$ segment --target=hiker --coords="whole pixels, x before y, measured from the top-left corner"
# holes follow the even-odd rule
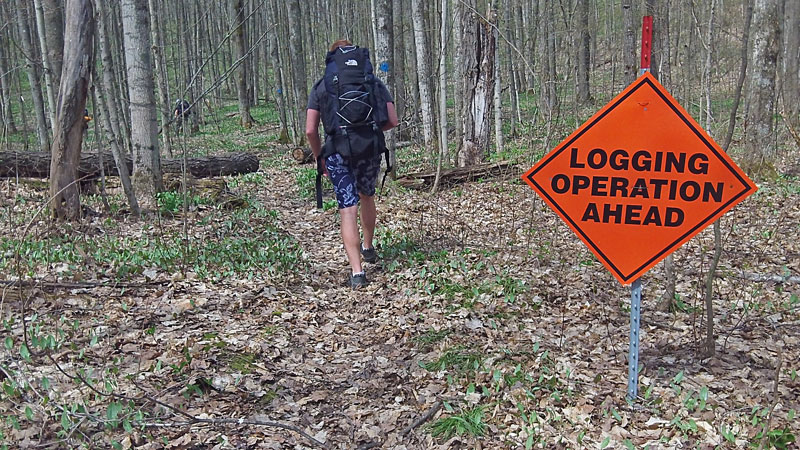
[[[173,119],[177,124],[179,128],[183,122],[183,120],[189,117],[191,113],[190,105],[187,101],[183,99],[179,99],[176,103],[173,114]]]
[[[352,289],[366,286],[367,280],[361,261],[361,255],[367,263],[375,263],[378,258],[373,242],[377,214],[374,197],[382,155],[387,154],[387,174],[390,169],[383,133],[399,124],[393,100],[385,85],[373,75],[368,50],[354,46],[347,40],[337,40],[331,46],[326,58],[325,75],[313,85],[309,98],[306,121],[306,134],[318,168],[318,183],[323,173],[328,176],[334,188],[341,220],[341,234],[351,271],[348,281]],[[321,142],[318,130],[320,119],[325,127],[325,143]],[[360,238],[358,225],[359,203],[363,242]],[[317,202],[321,208],[321,195],[318,187]]]

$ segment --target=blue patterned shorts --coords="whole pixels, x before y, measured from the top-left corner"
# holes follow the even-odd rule
[[[326,167],[336,195],[339,209],[341,209],[357,205],[359,200],[359,193],[368,196],[375,195],[377,177],[380,170],[382,153],[370,158],[359,160],[354,163],[353,167],[337,153],[326,158]]]

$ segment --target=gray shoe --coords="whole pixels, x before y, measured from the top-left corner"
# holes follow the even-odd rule
[[[378,256],[374,247],[373,248],[365,249],[362,247],[361,249],[361,253],[365,261],[369,263],[374,263],[378,260]]]
[[[351,288],[356,289],[366,286],[367,280],[365,273],[362,272],[357,274],[353,274],[349,276],[349,284]]]

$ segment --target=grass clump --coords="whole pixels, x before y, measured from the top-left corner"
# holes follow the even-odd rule
[[[456,414],[451,407],[446,403],[445,408],[454,413],[448,416],[440,418],[428,426],[428,430],[432,436],[445,440],[457,435],[482,436],[485,434],[487,426],[483,420],[484,412],[484,407],[479,405],[466,409],[462,409]]]

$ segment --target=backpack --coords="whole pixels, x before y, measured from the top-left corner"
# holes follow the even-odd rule
[[[322,163],[331,154],[338,153],[351,164],[355,161],[385,153],[387,167],[383,180],[391,169],[388,152],[382,128],[388,121],[387,101],[373,72],[368,49],[355,46],[344,46],[329,52],[326,57],[326,69],[323,77],[318,83],[324,84],[325,91],[321,103],[321,114],[326,137],[321,156],[318,160],[317,189],[317,207],[322,208],[321,191]]]

